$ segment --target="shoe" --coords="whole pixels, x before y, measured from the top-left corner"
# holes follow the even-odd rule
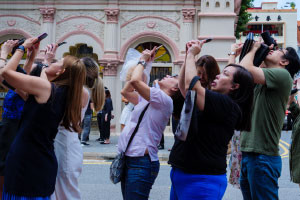
[[[101,138],[97,138],[99,139],[94,140],[99,142],[103,140]]]
[[[106,140],[105,139],[104,144],[110,144],[109,138],[108,140]]]
[[[161,150],[163,150],[164,149],[164,145],[158,145],[158,149]]]
[[[86,142],[81,142],[82,147],[83,146],[86,146],[91,145]]]
[[[105,144],[105,142],[101,140],[99,143],[101,144]]]

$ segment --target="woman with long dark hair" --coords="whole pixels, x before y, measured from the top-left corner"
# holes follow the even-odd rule
[[[17,89],[25,92],[29,95],[23,110],[22,120],[16,137],[7,156],[5,172],[5,179],[3,197],[4,200],[49,199],[54,190],[57,171],[57,161],[54,152],[53,141],[57,133],[59,124],[63,125],[67,130],[81,131],[80,127],[82,102],[82,90],[85,80],[86,72],[84,64],[77,58],[69,56],[47,67],[42,69],[40,77],[29,76],[15,71],[26,49],[31,47],[37,42],[38,38],[28,38],[16,51],[2,73],[3,78],[13,87]]]
[[[104,106],[102,110],[102,116],[101,120],[102,132],[100,132],[100,134],[102,133],[103,135],[100,141],[101,144],[110,144],[110,124],[112,117],[113,104],[112,103],[111,94],[109,90],[107,89],[105,89],[105,101]]]
[[[172,185],[170,197],[171,200],[192,199],[222,199],[227,186],[226,169],[226,157],[228,144],[235,130],[249,130],[251,123],[251,107],[253,100],[253,89],[254,85],[252,75],[240,65],[230,64],[224,68],[220,75],[217,75],[215,80],[211,84],[211,90],[205,89],[198,81],[193,88],[196,92],[197,96],[195,104],[196,108],[196,114],[192,116],[197,120],[197,130],[189,129],[188,135],[186,141],[176,140],[170,154],[169,163],[172,165],[171,176]],[[181,69],[179,77],[179,87],[184,96],[192,80],[197,74],[195,63],[195,56],[200,53],[203,42],[197,41],[190,41],[187,45],[187,52],[186,63]]]

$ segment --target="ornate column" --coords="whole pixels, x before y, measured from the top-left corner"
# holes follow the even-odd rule
[[[182,11],[183,18],[182,23],[182,25],[180,29],[180,57],[183,59],[185,55],[185,44],[189,41],[193,39],[194,39],[193,34],[194,21],[194,17],[196,12],[196,9],[194,8],[183,8]]]
[[[56,8],[52,7],[41,7],[39,9],[43,19],[43,21],[40,34],[41,33],[47,33],[48,35],[45,39],[41,41],[40,49],[44,49],[46,46],[46,45],[54,42],[55,30],[54,22],[54,18],[56,10]]]

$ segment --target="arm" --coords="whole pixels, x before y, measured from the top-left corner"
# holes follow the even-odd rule
[[[188,90],[188,88],[194,76],[197,76],[197,72],[195,64],[195,56],[200,53],[202,45],[204,44],[204,40],[203,42],[199,41],[191,41],[189,45],[188,44],[189,48],[187,54],[186,64],[185,75],[185,90]],[[200,110],[204,110],[205,100],[205,88],[202,87],[200,82],[198,81],[195,85],[193,89],[194,90],[196,91],[197,95],[197,105]]]
[[[33,63],[39,49],[39,43],[38,43],[34,45],[30,48],[28,48],[27,53],[27,57],[24,65],[24,69],[27,74],[29,74],[32,68]]]
[[[130,83],[132,86],[139,94],[141,96],[146,100],[149,101],[150,99],[150,88],[143,80],[143,76],[144,66],[140,64],[138,64],[132,74],[131,78]],[[147,50],[143,51],[142,56],[139,61],[143,61],[147,62],[151,60],[152,59],[154,59],[155,53],[156,48],[153,48],[152,51]]]
[[[8,54],[12,52],[13,47],[17,44],[18,40],[9,40],[7,41],[2,45],[0,57],[0,83],[1,81],[1,84],[4,79],[3,80],[2,73],[4,68],[6,64],[6,61]]]
[[[121,91],[121,93],[127,100],[135,105],[137,105],[139,100],[139,98],[138,94],[134,89],[129,81],[128,80],[125,84],[124,88]]]
[[[229,55],[229,59],[228,64],[232,64],[231,63],[235,64],[236,62],[236,57],[238,57],[241,53],[242,47],[243,49],[243,44],[241,43],[239,44],[232,44],[231,47],[231,51]]]
[[[3,72],[3,76],[6,81],[12,86],[18,90],[26,92],[35,96],[36,100],[40,103],[44,103],[47,102],[48,98],[50,97],[51,91],[51,86],[50,82],[44,79],[37,77],[29,76],[15,71],[24,53],[22,50],[16,50],[15,54],[12,57],[5,68]],[[31,47],[33,44],[37,39],[38,38],[30,38],[25,41],[24,46],[26,48]]]
[[[266,82],[263,70],[261,68],[254,66],[253,62],[255,54],[258,49],[261,45],[261,44],[260,40],[259,42],[255,42],[252,46],[252,49],[246,55],[242,60],[240,63],[240,65],[247,69],[252,75],[254,79],[254,83],[261,84],[266,84]]]
[[[185,73],[186,63],[187,57],[186,55],[183,65],[181,67],[179,75],[178,86],[180,91],[184,98],[185,98],[186,94],[185,85]],[[186,51],[187,53],[187,50]]]

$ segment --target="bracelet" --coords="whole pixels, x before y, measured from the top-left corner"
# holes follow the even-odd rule
[[[23,53],[25,52],[25,47],[23,45],[19,45],[21,46],[18,46],[16,50],[20,50],[24,52]]]
[[[236,55],[236,52],[232,51],[233,52],[228,53],[228,56],[232,55]]]
[[[7,62],[7,59],[1,58],[0,56],[0,60],[4,60],[2,61]]]

